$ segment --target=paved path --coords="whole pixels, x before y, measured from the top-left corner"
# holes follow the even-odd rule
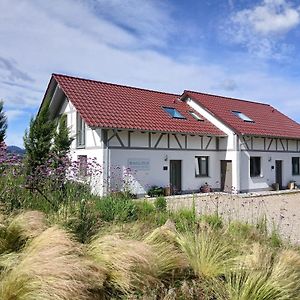
[[[297,191],[291,191],[269,192],[249,194],[231,195],[220,193],[186,195],[167,197],[169,208],[174,209],[178,209],[184,207],[192,207],[193,203],[195,203],[196,211],[200,214],[211,214],[218,212],[226,220],[241,220],[255,224],[265,216],[267,217],[268,228],[271,229],[277,227],[283,238],[290,240],[291,242],[300,244],[300,190]]]

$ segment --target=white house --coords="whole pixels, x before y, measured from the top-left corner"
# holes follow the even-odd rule
[[[201,186],[206,183],[216,190],[233,190],[237,192],[255,191],[271,189],[272,184],[278,183],[281,189],[285,187],[292,181],[300,182],[300,125],[271,106],[266,104],[189,91],[184,91],[182,95],[178,95],[61,75],[53,74],[43,99],[51,98],[50,111],[53,118],[65,113],[74,140],[71,153],[73,159],[81,161],[83,166],[88,159],[94,158],[102,167],[102,173],[93,179],[93,189],[102,195],[116,189],[129,188],[134,194],[145,194],[151,185],[170,186],[174,193],[198,191]]]

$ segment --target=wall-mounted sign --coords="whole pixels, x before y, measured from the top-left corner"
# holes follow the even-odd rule
[[[150,159],[140,158],[132,158],[128,159],[128,168],[132,169],[130,170],[143,171],[149,171],[150,169]]]

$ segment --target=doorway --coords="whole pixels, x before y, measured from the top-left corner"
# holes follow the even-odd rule
[[[181,171],[181,160],[170,160],[170,190],[172,195],[180,194],[182,189],[181,184],[181,180],[182,176]]]
[[[221,160],[221,191],[228,192],[232,192],[232,161],[230,160]]]
[[[275,176],[276,176],[275,180],[278,185],[279,185],[279,189],[282,189],[282,160],[276,160],[275,163]]]

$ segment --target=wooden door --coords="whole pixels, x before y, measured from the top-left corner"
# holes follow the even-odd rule
[[[181,160],[170,160],[170,184],[171,194],[180,194],[181,192],[182,187],[181,186],[181,176],[182,178],[181,169]]]
[[[279,189],[282,189],[282,160],[276,160],[275,163],[275,172],[276,176],[275,180],[278,185],[279,185]]]
[[[221,160],[221,191],[230,192],[232,192],[232,161],[225,160]]]

